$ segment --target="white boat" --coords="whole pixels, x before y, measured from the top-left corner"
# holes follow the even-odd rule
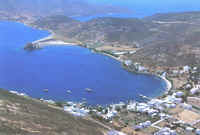
[[[71,90],[67,90],[67,93],[71,94],[72,93]]]
[[[83,102],[84,101],[88,100],[86,98],[82,98]]]
[[[150,100],[150,98],[141,94],[139,94],[140,97],[144,99]]]
[[[88,92],[92,92],[92,89],[88,88],[84,89]]]

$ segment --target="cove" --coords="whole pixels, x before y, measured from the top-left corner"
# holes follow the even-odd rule
[[[19,23],[1,21],[0,26],[0,87],[6,89],[25,93],[32,97],[37,98],[51,99],[58,101],[73,101],[78,102],[85,98],[88,104],[95,105],[99,104],[104,105],[114,103],[121,101],[134,100],[139,100],[139,94],[142,94],[146,96],[153,97],[161,95],[166,90],[166,83],[158,77],[151,75],[137,74],[131,73],[122,68],[121,63],[107,56],[100,54],[91,52],[90,50],[77,46],[56,46],[46,47],[43,49],[31,52],[24,51],[23,47],[28,42],[34,41],[49,35],[48,31],[43,31],[31,28]],[[90,93],[86,92],[85,88],[90,88],[94,91]],[[71,94],[67,93],[67,90],[71,90]],[[44,92],[43,89],[48,89],[48,92]]]

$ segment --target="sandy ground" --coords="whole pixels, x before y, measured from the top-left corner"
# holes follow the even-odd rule
[[[47,37],[45,37],[36,41],[35,41],[31,43],[36,44],[40,47],[51,46],[57,46],[58,45],[59,46],[68,45],[72,46],[70,45],[76,45],[78,44],[74,43],[65,42],[61,40],[57,40],[54,35],[55,34],[52,34]]]
[[[200,119],[200,115],[197,113],[193,112],[189,110],[185,110],[179,113],[180,114],[175,115],[175,119],[176,118],[183,121],[187,123],[192,123]]]
[[[44,42],[40,42],[38,43],[39,47],[52,46],[61,46],[65,45],[69,46],[74,45],[78,45],[74,43],[68,43],[63,41],[55,40],[53,41],[49,41],[45,42],[44,40]]]
[[[166,93],[168,93],[172,88],[172,83],[163,76],[158,76],[164,80],[167,86],[166,87]]]
[[[184,82],[188,82],[186,81],[188,80],[183,77],[179,78],[170,78],[173,82],[174,85],[173,86],[174,89],[178,89],[184,85],[186,83]]]

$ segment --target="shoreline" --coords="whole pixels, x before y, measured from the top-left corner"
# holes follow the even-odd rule
[[[39,47],[54,46],[78,46],[89,49],[91,51],[95,51],[93,52],[98,53],[109,57],[115,60],[116,60],[122,64],[123,60],[119,58],[105,52],[97,51],[95,49],[86,47],[87,46],[82,46],[81,44],[73,43],[69,43],[62,40],[57,40],[52,38],[55,34],[54,32],[48,29],[48,30],[46,29],[38,28],[24,22],[19,22],[17,23],[21,23],[29,27],[40,30],[49,32],[50,34],[46,37],[40,39],[32,42],[32,43],[36,43],[39,42]],[[138,72],[135,71],[135,73],[139,74],[143,74],[154,75],[157,77],[161,78],[166,84],[166,89],[164,90],[163,91],[161,95],[158,95],[152,98],[152,99],[156,99],[161,96],[165,95],[172,89],[172,85],[170,81],[166,78],[162,76],[158,75],[152,73]],[[45,40],[50,40],[48,39],[52,39],[54,41],[50,41],[46,42]],[[132,71],[131,71],[126,68],[124,69],[130,72],[134,72]]]
[[[78,46],[89,49],[89,50],[102,55],[107,56],[115,60],[116,60],[122,64],[123,64],[123,60],[117,57],[112,55],[105,52],[99,51],[94,50],[96,49],[86,47],[79,44],[73,43],[68,43],[64,41],[60,40],[54,41],[47,42],[49,41],[43,41],[44,40],[42,39],[47,40],[51,38],[53,38],[54,33],[48,30],[47,31],[51,33],[49,36],[43,38],[36,41],[31,42],[34,43],[36,42],[38,44],[37,42],[39,41],[39,46],[39,47],[44,48],[42,47],[53,46]],[[161,79],[163,80],[161,81],[164,81],[166,85],[166,89],[164,90],[163,90],[162,94],[159,95],[152,98],[153,99],[160,98],[158,97],[163,96],[169,93],[172,88],[173,87],[171,82],[165,77],[161,75],[154,74],[149,72],[146,73],[144,72],[130,71],[130,70],[126,68],[124,69],[132,73],[134,72],[138,74],[142,74],[153,75]],[[120,66],[124,67],[123,65]],[[42,40],[42,43],[40,43],[41,42]]]
[[[165,94],[162,95],[168,94],[171,90],[172,90],[173,86],[171,82],[165,77],[163,76],[158,76],[165,81],[167,89],[166,89]]]

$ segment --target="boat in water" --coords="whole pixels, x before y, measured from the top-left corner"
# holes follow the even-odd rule
[[[88,92],[92,92],[93,90],[89,88],[84,89]]]
[[[47,92],[48,92],[48,89],[45,89],[42,91]]]
[[[150,98],[141,94],[139,94],[139,98],[140,97],[143,99],[148,100],[152,100]]]
[[[71,90],[67,90],[67,93],[70,94],[72,93]]]

